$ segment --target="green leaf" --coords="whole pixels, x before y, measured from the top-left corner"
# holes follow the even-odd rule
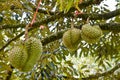
[[[11,69],[6,63],[2,62],[0,62],[0,71],[8,70],[11,71]]]
[[[87,65],[84,65],[80,68],[83,69],[87,67]]]
[[[63,4],[64,4],[63,0],[60,0],[59,4],[60,2],[60,9],[59,7],[60,11],[63,11]]]
[[[102,56],[98,56],[95,58],[95,62],[97,62],[101,57]]]
[[[112,67],[112,66],[107,60],[106,64],[110,67]]]
[[[73,4],[73,0],[69,0],[66,7],[65,8],[64,12],[67,13],[72,6]]]

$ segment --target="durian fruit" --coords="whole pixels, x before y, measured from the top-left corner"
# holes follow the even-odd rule
[[[30,71],[34,66],[40,57],[42,52],[42,44],[40,40],[32,37],[30,38],[28,38],[25,42],[24,46],[26,47],[27,55],[28,53],[28,58],[26,63],[23,69],[23,71]]]
[[[8,53],[8,58],[13,67],[18,68],[16,69],[22,70],[22,69],[24,66],[27,60],[28,56],[28,55],[25,49],[22,45],[18,45],[20,46],[14,46]]]
[[[80,30],[75,28],[72,28],[70,29],[63,34],[63,38],[62,38],[64,46],[68,48],[70,52],[71,51],[75,51],[78,47],[78,45],[81,39],[81,31]]]
[[[81,38],[87,42],[90,43],[94,43],[98,42],[100,38],[102,35],[102,31],[98,25],[91,26],[90,24],[86,24],[82,26],[81,34]]]
[[[16,45],[15,45],[13,49],[11,49],[8,53],[8,58],[12,66],[20,70],[20,71],[27,72],[31,70],[32,70],[32,69],[36,63],[39,58],[40,58],[42,51],[42,44],[40,40],[32,37],[28,39],[24,42],[18,41]]]

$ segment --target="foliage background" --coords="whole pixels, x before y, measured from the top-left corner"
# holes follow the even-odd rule
[[[102,2],[105,0],[42,0],[37,15],[36,20],[32,27],[32,28],[29,29],[29,37],[33,36],[41,40],[44,49],[41,57],[33,69],[33,70],[27,73],[20,72],[20,71],[12,67],[7,59],[7,52],[13,47],[17,40],[24,39],[24,36],[25,26],[31,22],[37,7],[39,0],[1,0],[0,3],[0,58],[0,79],[5,80],[58,80],[72,80],[70,79],[77,80],[113,80],[119,80],[120,78],[120,23],[120,11],[119,7],[120,5],[119,0],[116,0],[116,10],[112,11],[108,9],[108,5],[107,5]],[[96,25],[95,24],[99,25],[101,29],[102,29],[104,34],[100,41],[95,44],[89,44],[87,43],[83,40],[80,42],[78,51],[71,53],[68,50],[62,43],[62,36],[65,31],[71,27],[71,22],[73,22],[75,27],[79,29],[81,29],[82,25],[85,24],[88,17],[89,17],[90,22],[88,22],[92,25]],[[75,15],[75,11],[83,11],[79,15]],[[97,7],[101,4],[105,4],[103,5],[105,6]],[[45,28],[41,29],[41,24]]]

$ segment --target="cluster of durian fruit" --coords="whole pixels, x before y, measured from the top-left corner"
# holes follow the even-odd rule
[[[21,41],[17,41],[20,43],[16,43],[18,44],[14,46],[8,53],[8,58],[12,66],[20,70],[21,71],[26,72],[31,71],[34,66],[39,59],[41,55],[42,51],[42,44],[40,40],[32,37],[30,38],[28,38],[25,42]]]
[[[25,42],[22,41],[18,41],[20,42],[16,44],[18,45],[15,45],[8,53],[8,58],[12,66],[20,70],[20,71],[27,72],[31,70],[39,59],[41,55],[42,51],[42,44],[40,40],[32,37],[28,38]],[[63,34],[63,39],[62,37],[63,43],[69,50],[69,51],[73,51],[77,50],[79,44],[81,40],[82,39],[89,43],[94,43],[98,42],[100,38],[102,35],[102,31],[98,25],[91,26],[90,24],[87,24],[83,25],[81,30],[76,28],[72,28],[67,31]]]
[[[77,50],[79,44],[81,40],[82,39],[88,43],[95,43],[99,41],[102,35],[103,34],[101,29],[100,29],[99,25],[96,25],[92,26],[89,24],[85,24],[83,25],[81,30],[76,28],[72,28],[67,31],[63,34],[63,38],[62,38],[64,46],[68,48],[68,50],[72,52],[73,51]]]

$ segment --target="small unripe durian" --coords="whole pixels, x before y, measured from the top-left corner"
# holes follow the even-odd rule
[[[16,69],[22,70],[22,69],[24,66],[27,60],[28,56],[28,55],[24,47],[20,45],[21,46],[14,46],[14,48],[9,51],[8,54],[8,58],[13,67],[18,68]]]
[[[81,35],[81,31],[80,30],[75,28],[72,28],[70,29],[63,34],[63,39],[62,37],[63,43],[69,50],[70,51],[75,51],[78,47],[79,41],[80,43]]]
[[[87,42],[90,43],[94,43],[98,42],[100,38],[102,35],[102,31],[98,25],[92,26],[90,24],[86,24],[82,26],[81,34],[81,38]]]
[[[26,63],[23,69],[23,71],[28,71],[32,69],[40,57],[42,52],[42,44],[40,40],[32,37],[28,39],[27,39],[25,43],[26,50],[28,55],[28,58]]]

